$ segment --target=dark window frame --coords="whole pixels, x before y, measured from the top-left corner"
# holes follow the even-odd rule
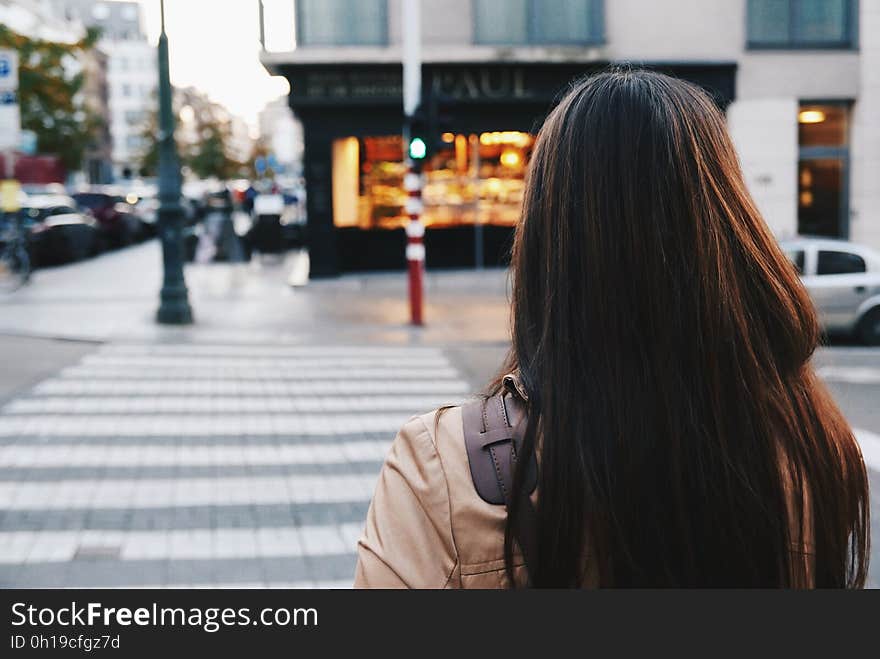
[[[839,210],[838,225],[840,232],[839,238],[846,239],[850,238],[850,211],[851,207],[850,188],[850,172],[851,160],[850,151],[852,123],[852,111],[855,100],[849,99],[806,98],[799,100],[798,113],[805,106],[812,106],[827,105],[844,107],[847,111],[846,140],[844,144],[835,146],[799,146],[798,157],[798,167],[802,161],[817,160],[827,160],[838,159],[842,162],[841,199],[841,206]]]
[[[302,22],[303,0],[296,0],[294,17],[295,23],[295,31],[296,47],[329,47],[340,46],[363,47],[387,47],[389,43],[388,6],[388,0],[374,0],[380,4],[380,23],[381,33],[378,42],[356,42],[352,41],[328,43],[319,43],[302,41]],[[333,0],[321,0],[326,4]]]
[[[831,276],[857,274],[862,274],[867,272],[867,264],[864,257],[854,252],[841,250],[827,249],[820,249],[817,251],[816,272],[816,276]],[[861,269],[842,272],[822,272],[822,254],[842,255],[853,258],[851,260],[858,259],[861,263]]]
[[[527,34],[525,42],[505,40],[480,40],[479,12],[475,9],[479,0],[472,0],[473,44],[478,45],[495,46],[597,46],[605,44],[605,0],[583,0],[590,4],[589,10],[594,26],[593,32],[584,39],[545,39],[539,38],[537,27],[538,11],[538,6],[535,0],[525,0],[527,4],[526,11]]]
[[[796,248],[794,249],[786,250],[786,255],[801,277],[805,274],[806,264],[806,250],[803,248]]]
[[[859,0],[845,0],[850,5],[845,13],[845,33],[842,40],[826,41],[814,41],[798,39],[794,33],[798,18],[801,0],[787,0],[789,13],[789,32],[788,39],[784,42],[770,42],[751,39],[749,32],[749,15],[752,0],[747,0],[745,21],[746,29],[746,49],[751,50],[858,50],[859,17]]]

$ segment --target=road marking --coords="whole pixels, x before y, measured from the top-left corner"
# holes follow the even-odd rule
[[[823,379],[830,382],[839,382],[857,384],[880,384],[880,369],[869,367],[831,366],[822,366],[817,369],[817,374]]]
[[[104,480],[87,481],[79,480],[57,480],[49,488],[45,482],[0,482],[0,500],[5,511],[28,510],[135,509],[196,506],[252,505],[322,503],[361,503],[370,501],[378,474],[365,475],[311,475],[223,477]]]
[[[274,356],[245,357],[170,355],[109,355],[100,353],[86,355],[79,363],[91,367],[117,367],[180,368],[196,367],[273,369],[277,370],[352,369],[372,368],[410,371],[416,369],[428,376],[435,368],[442,371],[450,369],[450,363],[441,355],[434,355],[398,358],[390,355],[358,357],[299,357],[293,358]]]
[[[115,379],[130,380],[153,379],[230,379],[240,381],[258,380],[264,382],[279,381],[320,381],[333,380],[342,381],[365,380],[456,380],[460,376],[454,368],[398,368],[394,367],[360,368],[321,368],[299,369],[278,367],[216,366],[202,364],[178,367],[141,365],[121,366],[78,366],[65,369],[59,374],[62,379]]]
[[[358,358],[371,357],[387,359],[403,360],[411,358],[443,357],[443,350],[433,347],[361,346],[280,345],[264,346],[245,345],[198,344],[111,344],[101,348],[98,354],[107,355],[182,355],[188,357],[196,355],[204,356],[239,357],[264,357],[341,358],[345,357]]]
[[[106,380],[74,379],[51,379],[35,386],[33,393],[37,395],[169,395],[190,396],[195,395],[226,396],[280,396],[434,394],[466,394],[470,392],[469,384],[461,380],[404,381],[400,380],[340,380],[297,381],[285,380],[261,381],[202,379],[110,379]]]
[[[13,468],[127,467],[148,469],[156,467],[174,466],[178,467],[205,466],[322,465],[355,462],[382,461],[390,446],[390,438],[386,441],[377,441],[268,445],[200,445],[196,446],[178,445],[173,446],[142,444],[135,446],[116,446],[112,444],[79,446],[37,445],[16,445],[0,447],[0,467]]]
[[[135,531],[75,530],[67,531],[28,531],[0,532],[0,564],[72,562],[83,549],[112,548],[115,560],[123,561],[146,560],[217,560],[247,558],[272,558],[309,556],[354,555],[359,537],[363,529],[363,522],[333,525],[288,527],[202,529]]]
[[[285,397],[228,397],[193,396],[183,397],[153,396],[121,396],[104,398],[72,396],[56,397],[20,398],[9,403],[1,410],[6,414],[69,414],[222,413],[260,413],[271,414],[300,412],[376,412],[399,411],[414,413],[434,409],[449,401],[439,396],[342,396]]]
[[[412,415],[406,412],[393,414],[276,414],[144,415],[0,415],[0,437],[178,437],[182,438],[197,437],[318,435],[323,436],[378,432],[396,433]]]
[[[861,449],[863,458],[867,467],[876,471],[880,471],[880,435],[863,429],[855,428],[854,433]]]

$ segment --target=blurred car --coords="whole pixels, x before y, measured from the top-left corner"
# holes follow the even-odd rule
[[[67,190],[63,184],[59,183],[49,183],[45,184],[21,184],[21,191],[27,195],[37,196],[42,195],[67,195]]]
[[[157,235],[159,201],[157,196],[143,196],[138,198],[133,203],[135,211],[144,228],[147,235],[151,237]]]
[[[81,260],[97,253],[100,249],[100,234],[94,219],[76,210],[74,200],[64,195],[28,195],[20,212],[23,227],[27,232],[28,248],[32,261],[36,265],[54,265]]]
[[[845,241],[832,239],[804,237],[781,242],[783,249],[797,269],[818,310],[821,322],[826,331],[854,333],[863,343],[870,345],[880,345],[880,253],[868,247]]]
[[[157,234],[159,200],[157,184],[139,179],[130,181],[125,186],[120,185],[104,189],[105,192],[118,194],[124,202],[132,207],[132,211],[140,223],[138,238],[151,238]]]
[[[106,192],[89,191],[74,193],[72,196],[80,207],[88,210],[95,219],[103,235],[110,246],[117,247],[127,246],[145,237],[146,232],[132,205],[126,202],[124,198],[118,195]]]

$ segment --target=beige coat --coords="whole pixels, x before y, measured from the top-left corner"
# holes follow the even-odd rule
[[[412,418],[397,435],[380,474],[362,538],[359,543],[355,588],[507,588],[503,556],[505,506],[488,504],[480,498],[472,482],[463,434],[461,408],[457,407]],[[525,580],[525,570],[521,558],[516,556],[516,578]]]
[[[435,412],[411,418],[396,436],[379,477],[363,535],[358,544],[358,560],[354,584],[356,588],[507,588],[503,552],[506,507],[487,503],[480,498],[472,481],[463,433],[461,407],[452,407],[440,413]],[[806,567],[806,581],[795,580],[798,587],[812,587],[813,547],[801,539],[811,539],[813,530],[809,517],[798,523],[790,516],[794,552]],[[515,554],[515,579],[519,585],[526,581],[525,567],[521,555]],[[594,585],[596,575],[588,573],[586,586]],[[809,511],[809,495],[804,491],[804,509]]]

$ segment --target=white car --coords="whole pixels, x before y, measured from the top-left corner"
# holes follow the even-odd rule
[[[782,241],[782,248],[796,267],[819,312],[821,323],[826,331],[854,333],[862,342],[871,345],[880,345],[880,253],[868,247],[841,240],[805,237]]]

